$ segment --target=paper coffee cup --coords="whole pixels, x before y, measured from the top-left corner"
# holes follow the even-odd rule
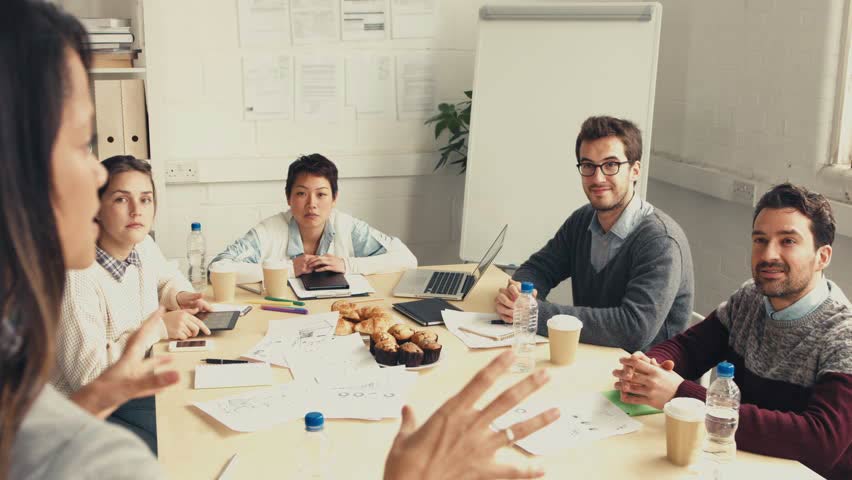
[[[287,296],[287,284],[289,273],[289,269],[286,262],[278,260],[268,260],[263,263],[263,285],[266,291],[266,295],[270,296],[283,298]]]
[[[673,399],[664,405],[664,410],[666,417],[666,435],[667,457],[673,464],[681,466],[687,466],[695,462],[700,451],[704,435],[705,403],[695,398],[680,397]]]
[[[236,271],[234,266],[228,262],[217,262],[209,267],[210,280],[213,288],[214,302],[228,303],[234,301],[236,281]]]
[[[583,325],[581,321],[574,316],[566,315],[555,315],[547,321],[551,363],[555,365],[569,365],[574,362],[579,341],[580,333]]]

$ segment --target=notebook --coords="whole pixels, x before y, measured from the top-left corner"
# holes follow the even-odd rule
[[[393,304],[393,308],[423,326],[442,325],[443,323],[442,310],[451,310],[462,311],[462,310],[442,299],[436,298],[430,298],[416,301]]]

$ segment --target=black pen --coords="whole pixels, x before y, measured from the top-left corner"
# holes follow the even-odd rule
[[[210,364],[235,364],[250,363],[246,360],[237,360],[223,359],[219,359],[205,358],[207,359],[202,359],[205,363]]]
[[[490,322],[491,324],[508,325],[509,323],[502,320],[502,319],[499,319],[495,320],[491,320]]]

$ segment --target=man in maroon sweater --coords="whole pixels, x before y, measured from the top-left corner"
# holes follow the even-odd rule
[[[622,368],[613,372],[623,402],[661,407],[673,397],[692,397],[705,400],[706,389],[694,381],[720,361],[727,360],[735,365],[735,380],[743,394],[736,440],[738,448],[762,454],[797,460],[828,478],[852,479],[852,306],[838,286],[825,278],[823,271],[831,261],[835,224],[829,203],[823,196],[789,184],[783,184],[772,189],[762,197],[755,210],[752,237],[752,280],[747,282],[703,321],[681,334],[654,347],[645,354],[639,352],[621,359]]]

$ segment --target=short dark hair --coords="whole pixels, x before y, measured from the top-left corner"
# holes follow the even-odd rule
[[[107,191],[111,181],[117,175],[125,172],[134,171],[142,173],[148,176],[151,181],[152,191],[156,202],[156,192],[153,179],[151,166],[147,161],[138,159],[131,155],[116,155],[103,160],[101,163],[107,171],[108,177],[104,185],[98,189],[98,196],[101,197]]]
[[[288,200],[292,192],[293,185],[299,175],[303,174],[307,174],[324,177],[328,180],[331,186],[333,199],[337,197],[338,189],[338,170],[334,163],[319,153],[300,156],[289,166],[285,189]]]
[[[763,195],[756,205],[753,218],[753,225],[759,213],[764,209],[778,209],[793,208],[809,218],[811,222],[810,229],[813,234],[816,248],[826,245],[832,245],[835,237],[836,224],[830,203],[824,196],[818,193],[812,192],[801,186],[794,185],[790,183],[783,183],[774,187]]]
[[[575,147],[575,154],[578,161],[580,160],[580,149],[583,141],[595,140],[611,136],[615,136],[620,139],[624,146],[625,152],[627,159],[631,165],[641,160],[642,152],[642,137],[641,132],[637,126],[631,121],[608,116],[592,116],[585,120],[577,137]]]

